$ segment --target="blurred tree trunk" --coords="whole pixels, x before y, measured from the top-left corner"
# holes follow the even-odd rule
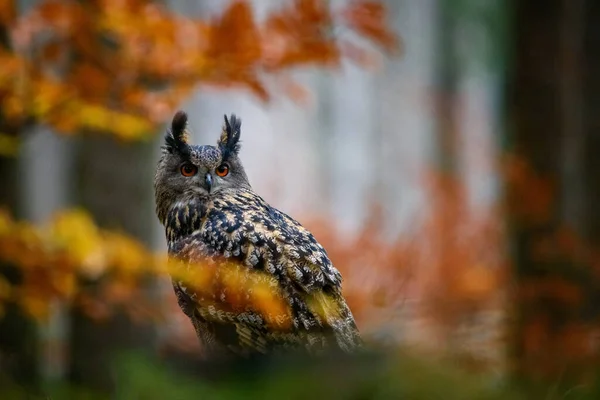
[[[560,16],[560,1],[548,1],[545,7],[537,7],[533,1],[519,1],[515,3],[515,60],[510,92],[507,97],[509,114],[514,127],[513,138],[514,152],[528,162],[537,174],[549,180],[556,180],[559,174],[559,149],[557,145],[562,135],[559,129],[558,67],[557,63],[559,52],[557,27]],[[546,236],[554,225],[546,218],[537,221],[527,220],[528,215],[516,215],[512,213],[510,222],[513,250],[515,277],[521,286],[530,279],[542,274],[543,269],[532,255],[532,244]],[[528,325],[538,312],[539,305],[523,304],[519,302],[516,310],[512,354],[515,365],[520,371],[534,367],[539,354],[533,355],[526,345],[527,329]],[[518,202],[522,194],[509,185],[508,190],[509,202]],[[558,215],[554,210],[548,210],[549,215]]]
[[[523,186],[508,184],[508,204],[513,206],[509,221],[515,278],[517,283],[516,319],[513,334],[512,359],[519,375],[531,377],[561,378],[566,385],[593,356],[591,349],[585,346],[589,341],[589,327],[597,312],[592,305],[598,292],[589,261],[580,258],[578,252],[563,244],[568,232],[573,232],[578,244],[598,243],[600,220],[593,197],[600,194],[598,178],[598,153],[600,146],[594,120],[599,111],[600,82],[597,77],[599,26],[594,23],[586,23],[585,19],[600,14],[596,2],[580,0],[554,0],[545,2],[543,7],[533,0],[514,2],[515,20],[514,62],[507,104],[512,135],[513,152],[531,167],[533,174]],[[582,73],[585,69],[589,73],[584,90]],[[528,203],[535,196],[537,204]]]
[[[458,94],[459,72],[456,27],[457,29],[456,13],[454,9],[456,5],[449,0],[439,0],[438,7],[437,32],[438,36],[436,42],[438,46],[436,63],[437,67],[436,75],[438,92],[436,98],[437,120],[438,125],[437,130],[437,159],[441,171],[453,177],[456,173],[458,166],[457,142],[458,126],[458,104],[459,98]]]
[[[436,86],[437,91],[435,99],[436,114],[435,147],[436,151],[434,159],[437,167],[438,184],[443,185],[444,189],[443,193],[444,197],[433,200],[433,211],[440,220],[440,226],[436,234],[437,256],[439,260],[435,263],[436,275],[440,281],[444,281],[448,272],[445,262],[446,257],[451,254],[456,235],[456,216],[453,209],[462,187],[456,184],[460,174],[459,167],[458,135],[459,131],[458,113],[459,109],[459,76],[456,9],[456,5],[450,0],[438,0],[437,5],[436,34]],[[436,296],[436,308],[440,309],[437,337],[445,343],[443,345],[447,351],[457,348],[457,342],[456,328],[460,321],[461,316],[451,303],[446,302],[448,295],[441,290]]]
[[[79,178],[77,182],[81,205],[91,212],[100,226],[123,231],[139,239],[147,245],[151,243],[152,223],[154,217],[152,187],[154,168],[152,161],[152,143],[128,145],[118,143],[112,139],[103,137],[86,137],[81,141],[76,161]],[[150,321],[141,324],[132,322],[125,313],[119,312],[105,321],[95,321],[77,309],[72,309],[71,333],[71,356],[69,372],[70,380],[75,383],[106,391],[114,388],[111,364],[115,356],[124,351],[153,349],[155,342],[155,329]]]
[[[600,203],[600,133],[600,83],[598,72],[600,68],[600,27],[598,23],[600,16],[600,3],[590,0],[580,0],[577,2],[585,2],[585,10],[581,13],[582,23],[582,52],[585,57],[585,63],[581,65],[579,83],[583,101],[577,105],[581,107],[580,112],[585,115],[582,129],[586,132],[585,142],[581,143],[579,149],[580,153],[583,157],[583,167],[586,172],[582,183],[587,189],[585,206],[586,214],[586,231],[593,245],[600,246]]]
[[[39,377],[38,358],[39,354],[36,325],[35,321],[23,314],[16,305],[10,303],[6,305],[5,313],[0,319],[0,372],[5,373],[17,383],[31,389],[37,388],[40,382]],[[0,157],[0,175],[1,179],[0,190],[0,208],[6,209],[14,216],[19,216],[19,186],[18,171],[19,157]],[[0,273],[12,283],[18,283],[21,278],[18,269],[10,265],[0,264]]]
[[[580,92],[581,102],[575,105],[584,116],[581,126],[583,136],[577,149],[581,167],[585,173],[581,180],[581,185],[586,189],[581,203],[585,212],[580,219],[586,223],[582,226],[586,238],[596,258],[593,262],[597,262],[600,246],[600,183],[600,78],[597,74],[600,69],[600,17],[600,3],[589,0],[579,0],[574,3],[583,3],[582,10],[577,15],[581,20],[580,32],[581,36],[581,52],[582,62],[578,69],[579,77],[576,83]],[[597,321],[600,314],[600,278],[590,279],[588,284],[589,298],[585,312],[587,318]],[[592,360],[596,365],[600,365],[600,352],[596,350]],[[592,266],[592,275],[598,277],[597,267]]]
[[[0,372],[6,373],[18,383],[31,388],[37,387],[39,383],[38,354],[38,346],[35,321],[27,317],[13,304],[7,304],[5,314],[0,320]],[[19,156],[9,157],[0,156],[0,208],[4,208],[14,216],[20,216],[19,201]],[[0,274],[4,275],[10,283],[17,283],[20,278],[19,270],[9,265],[0,264]],[[10,49],[9,33],[6,26],[0,25],[0,49]],[[18,128],[7,126],[0,115],[0,133],[9,135],[18,133]]]

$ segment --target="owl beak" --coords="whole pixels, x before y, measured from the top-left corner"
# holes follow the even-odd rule
[[[212,177],[210,173],[207,173],[205,176],[205,185],[208,192],[210,193],[212,186]]]

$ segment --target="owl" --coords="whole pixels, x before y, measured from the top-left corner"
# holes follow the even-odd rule
[[[242,356],[256,354],[269,354],[291,350],[312,354],[319,354],[329,349],[350,353],[362,346],[362,341],[352,314],[342,294],[340,273],[332,264],[323,246],[298,222],[269,204],[253,190],[239,156],[241,120],[234,115],[224,117],[224,125],[216,146],[189,144],[186,113],[180,110],[175,115],[166,134],[154,181],[157,218],[165,228],[173,285],[179,306],[192,323],[206,355]]]

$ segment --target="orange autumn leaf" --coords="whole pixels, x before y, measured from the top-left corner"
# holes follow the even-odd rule
[[[50,311],[49,307],[49,303],[45,299],[32,294],[20,296],[19,302],[23,310],[32,317],[38,320],[47,320]]]
[[[313,99],[311,98],[311,94],[306,87],[299,83],[289,77],[283,77],[277,82],[280,86],[282,91],[288,94],[291,99],[303,105],[310,103]]]
[[[383,3],[377,1],[365,0],[353,0],[347,8],[343,12],[344,19],[348,26],[380,46],[389,51],[395,51],[399,49],[399,43],[397,37],[387,27],[385,20],[387,16],[387,11]]]
[[[367,69],[375,69],[380,67],[380,62],[379,57],[375,54],[351,42],[347,41],[343,41],[340,45],[341,50],[345,57],[352,61],[361,67]]]
[[[252,285],[252,305],[265,319],[266,323],[273,329],[286,330],[290,328],[292,323],[291,311],[288,304],[278,294],[273,287],[263,280],[259,280]]]
[[[483,298],[488,294],[493,292],[498,285],[497,279],[492,269],[485,266],[473,266],[465,270],[465,271],[460,278],[460,287],[459,285],[460,294],[466,298],[477,299]]]
[[[534,171],[532,167],[519,158],[508,156],[503,163],[503,171],[504,177],[507,183],[511,188],[509,192],[510,196],[507,201],[510,214],[517,218],[533,222],[538,221],[546,221],[552,210],[556,197],[556,187],[549,177],[540,175]]]
[[[0,25],[11,25],[15,21],[17,13],[16,4],[16,0],[3,0],[0,4]]]
[[[271,14],[265,23],[265,35],[275,41],[280,43],[278,50],[271,50],[270,59],[266,67],[270,70],[277,70],[294,65],[319,64],[326,66],[337,65],[339,60],[339,51],[331,33],[333,25],[332,16],[326,2],[315,0],[295,0],[292,5]]]
[[[102,98],[111,87],[110,77],[97,67],[89,63],[80,63],[72,70],[72,81],[75,86],[78,87],[79,93],[82,97],[95,100],[102,100]]]
[[[44,22],[51,23],[53,28],[59,32],[64,33],[68,33],[75,26],[77,19],[80,15],[78,14],[79,8],[78,3],[71,1],[49,0],[44,0],[38,7],[34,9],[35,14]]]
[[[50,42],[43,47],[41,51],[41,61],[47,63],[51,63],[58,62],[60,58],[64,53],[64,47],[60,42],[54,41],[55,42]]]
[[[215,19],[209,26],[209,45],[205,53],[207,64],[206,78],[210,83],[220,84],[241,85],[247,87],[260,97],[266,99],[266,91],[258,79],[257,72],[258,63],[261,57],[260,38],[249,3],[242,1],[234,1],[226,10],[221,17]]]

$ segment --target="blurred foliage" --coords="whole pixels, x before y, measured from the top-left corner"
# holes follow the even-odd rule
[[[72,399],[102,400],[107,399],[216,399],[304,399],[314,397],[329,399],[421,399],[492,400],[549,399],[590,400],[597,399],[600,394],[600,374],[593,375],[593,379],[581,385],[562,386],[559,381],[549,385],[516,385],[512,382],[480,371],[464,368],[453,360],[402,349],[389,349],[352,356],[331,355],[319,360],[292,357],[254,360],[233,365],[229,363],[213,364],[197,360],[186,366],[172,365],[164,360],[132,352],[123,354],[115,359],[110,369],[118,381],[113,392],[104,392],[62,382],[55,382],[48,385],[35,396],[0,375],[0,397],[4,399],[49,399],[53,400]]]
[[[509,156],[505,164],[504,175],[506,184],[509,189],[506,201],[506,214],[510,216],[511,229],[530,229],[536,235],[517,237],[521,239],[520,248],[511,248],[517,261],[513,262],[514,273],[519,279],[510,299],[519,323],[520,333],[514,337],[515,343],[521,350],[514,367],[534,379],[543,380],[549,377],[561,377],[566,380],[580,381],[590,379],[589,373],[600,363],[598,339],[600,332],[597,305],[600,271],[599,266],[600,254],[594,242],[586,238],[571,225],[557,218],[557,208],[560,197],[560,187],[555,177],[535,169],[521,157]],[[528,256],[528,262],[518,262],[518,257]]]
[[[332,10],[324,0],[293,0],[282,5],[259,23],[247,1],[232,1],[218,18],[200,19],[174,13],[158,1],[144,0],[98,0],[80,1],[44,0],[23,15],[17,14],[17,0],[5,0],[0,6],[0,62],[4,69],[0,81],[0,153],[13,153],[15,149],[14,137],[23,134],[29,125],[43,123],[62,133],[107,132],[125,140],[150,137],[158,125],[170,116],[177,104],[190,95],[198,84],[232,86],[249,90],[263,100],[270,99],[272,88],[268,87],[265,76],[280,75],[280,88],[292,95],[301,93],[297,85],[285,76],[285,71],[302,66],[336,67],[343,56],[364,64],[372,53],[345,38],[333,36],[334,28],[344,27],[391,52],[398,48],[397,38],[385,25],[385,8],[377,1],[353,1],[341,9]]]
[[[118,383],[115,393],[103,395],[85,389],[66,386],[55,386],[48,389],[40,398],[61,399],[67,398],[88,399],[190,399],[194,398],[211,399],[303,399],[313,397],[332,399],[388,399],[392,398],[425,399],[449,398],[454,399],[516,399],[527,398],[492,377],[458,368],[447,360],[420,357],[401,351],[392,351],[385,356],[375,353],[352,357],[332,356],[319,361],[293,358],[254,361],[234,366],[225,364],[211,367],[214,376],[209,379],[204,375],[171,367],[158,360],[134,354],[123,355],[113,367]],[[12,399],[24,394],[14,387],[11,398],[8,386],[0,390],[2,398]],[[198,364],[197,368],[202,369],[210,366]]]
[[[495,387],[491,379],[481,376],[476,379],[468,376],[466,372],[450,369],[443,362],[438,366],[433,362],[402,354],[387,356],[370,354],[352,357],[333,356],[319,361],[292,358],[265,362],[261,364],[253,363],[233,369],[211,382],[200,378],[193,381],[188,378],[169,373],[149,363],[142,367],[143,359],[130,358],[121,366],[120,375],[123,379],[123,386],[131,391],[117,394],[119,398],[158,398],[155,393],[170,393],[171,387],[178,388],[181,398],[201,394],[203,398],[226,399],[246,398],[251,399],[278,399],[283,397],[291,399],[304,399],[314,396],[330,399],[351,399],[355,398],[376,399],[398,398],[429,399],[445,397],[471,399],[498,399],[510,393],[503,388]],[[150,376],[157,378],[151,379],[157,386],[147,385]]]

